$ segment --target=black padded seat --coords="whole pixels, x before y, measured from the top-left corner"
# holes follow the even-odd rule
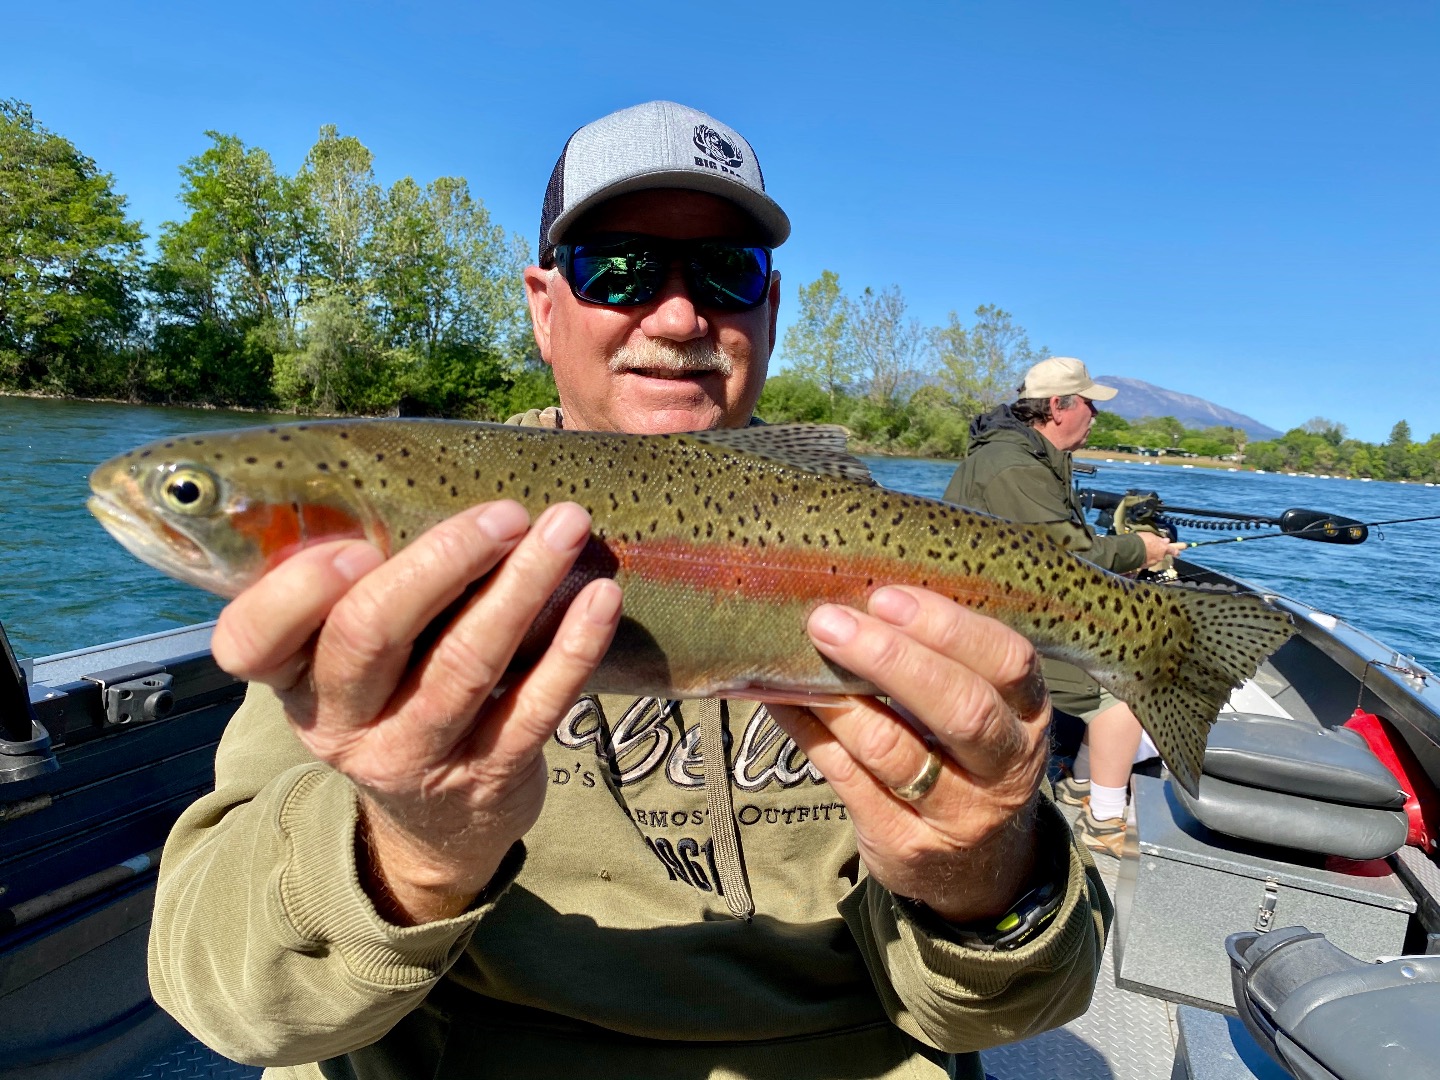
[[[1216,833],[1308,852],[1362,860],[1384,857],[1404,846],[1409,826],[1402,808],[1406,797],[1395,778],[1358,737],[1281,718],[1240,714],[1218,720],[1210,733],[1197,798],[1174,784],[1177,797],[1194,817]]]
[[[1360,739],[1347,731],[1332,731],[1286,719],[1252,714],[1241,714],[1216,722],[1208,738],[1202,773],[1239,784],[1354,806],[1402,809],[1407,798],[1395,778]]]

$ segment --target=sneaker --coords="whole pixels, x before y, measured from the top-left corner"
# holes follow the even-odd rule
[[[1090,780],[1068,776],[1056,782],[1053,786],[1056,801],[1063,804],[1078,807],[1087,805],[1090,795]]]
[[[1076,835],[1091,851],[1108,855],[1120,860],[1123,852],[1126,828],[1124,816],[1106,819],[1097,819],[1091,814],[1088,803],[1077,818],[1073,827]]]

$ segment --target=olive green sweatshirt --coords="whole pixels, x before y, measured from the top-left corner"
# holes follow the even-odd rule
[[[1057,857],[1067,883],[1064,904],[1048,931],[1014,952],[980,952],[933,932],[864,875],[844,805],[763,708],[734,710],[726,757],[744,865],[757,911],[748,922],[731,916],[719,884],[694,703],[586,697],[572,709],[545,750],[550,787],[540,818],[481,899],[460,917],[406,929],[385,923],[359,885],[355,852],[356,796],[349,779],[310,759],[271,692],[255,685],[227,729],[216,757],[216,790],[186,809],[165,848],[149,950],[154,998],[202,1041],[235,1060],[272,1066],[266,1077],[421,1080],[473,1077],[943,1077],[947,1053],[961,1053],[956,1076],[982,1077],[975,1050],[1027,1037],[1077,1016],[1088,1006],[1112,909],[1097,873],[1048,798],[1037,816],[1043,857]]]
[[[1065,1023],[1088,1008],[1112,911],[1092,860],[1047,798],[1037,814],[1040,856],[1066,884],[1064,904],[1045,933],[1013,952],[981,952],[960,943],[867,878],[844,804],[763,707],[734,703],[724,750],[704,760],[701,716],[720,716],[708,703],[586,697],[574,706],[545,748],[549,788],[540,818],[469,911],[451,919],[403,929],[381,919],[360,884],[356,856],[357,798],[352,782],[309,756],[270,691],[253,685],[217,750],[215,790],[188,808],[171,833],[162,862],[150,946],[150,977],[154,998],[202,1041],[235,1060],[268,1065],[268,1080],[448,1080],[476,1077],[684,1078],[983,1077],[976,1052]],[[716,780],[726,797],[714,827]],[[554,425],[559,417],[539,414],[520,421]],[[738,904],[736,873],[753,904]]]
[[[1040,526],[1072,552],[1105,569],[1120,573],[1139,568],[1145,560],[1145,545],[1138,535],[1098,536],[1087,521],[1073,485],[1071,455],[1059,449],[1036,431],[1012,417],[1008,406],[1001,406],[972,422],[970,448],[952,478],[943,497],[948,501],[1013,521]]]
[[[1072,458],[1031,427],[1016,420],[1005,404],[974,419],[970,431],[970,449],[951,479],[944,496],[945,500],[994,516],[1038,526],[1073,553],[1105,569],[1120,573],[1139,568],[1145,561],[1145,546],[1139,535],[1098,536],[1086,518],[1073,485]],[[1101,703],[1100,686],[1077,666],[1046,657],[1042,659],[1042,672],[1057,706],[1079,714]]]

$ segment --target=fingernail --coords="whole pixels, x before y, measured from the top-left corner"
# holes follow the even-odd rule
[[[622,599],[622,590],[612,582],[593,590],[585,613],[588,620],[594,625],[607,626],[613,622],[621,607]]]
[[[823,642],[834,645],[844,645],[854,638],[858,630],[858,624],[852,615],[844,609],[834,605],[822,605],[811,614],[808,625],[812,635]]]
[[[378,566],[384,561],[384,557],[378,549],[369,544],[356,544],[345,548],[331,561],[334,568],[347,580],[353,582]]]
[[[588,516],[577,507],[563,506],[552,511],[543,527],[542,537],[547,547],[557,553],[569,552],[580,545],[590,535],[590,521]]]
[[[904,626],[912,622],[919,610],[919,604],[910,594],[898,589],[887,587],[879,590],[870,597],[869,610],[872,615],[896,626]]]
[[[519,504],[511,501],[501,501],[486,506],[477,517],[476,522],[480,530],[490,539],[497,542],[506,542],[521,536],[528,528],[530,523],[528,514]]]

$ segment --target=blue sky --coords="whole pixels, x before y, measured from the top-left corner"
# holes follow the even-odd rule
[[[206,128],[236,134],[293,172],[324,122],[358,137],[375,152],[379,179],[464,175],[500,223],[534,241],[543,186],[566,135],[603,112],[652,98],[672,98],[708,111],[748,136],[795,231],[777,257],[788,293],[831,268],[848,291],[899,285],[913,314],[929,325],[990,302],[1010,310],[1037,346],[1084,358],[1092,369],[1202,396],[1283,429],[1322,414],[1377,442],[1403,417],[1419,439],[1440,430],[1440,269],[1440,83],[1440,4],[1416,2],[746,4],[727,7],[633,0],[625,4],[277,4],[259,0],[246,5],[85,3],[8,5],[0,96],[17,97],[111,173],[149,231],[178,214],[179,164],[204,149]]]

